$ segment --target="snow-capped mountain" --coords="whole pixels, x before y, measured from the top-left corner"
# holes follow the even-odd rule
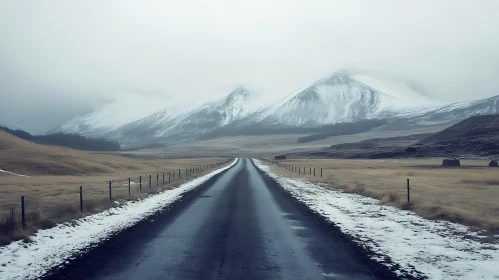
[[[110,132],[134,121],[139,120],[163,108],[168,105],[168,99],[157,97],[147,97],[139,95],[129,94],[123,94],[113,98],[110,102],[106,102],[85,114],[77,116],[65,123],[54,132],[75,133],[93,136],[105,136]]]
[[[106,104],[87,114],[73,118],[57,130],[60,131],[112,138],[128,145],[137,145],[149,143],[157,143],[227,135],[280,133],[306,133],[312,127],[315,131],[329,125],[341,122],[353,123],[370,119],[383,119],[394,128],[408,126],[413,126],[446,123],[458,121],[473,115],[495,113],[499,112],[499,96],[472,102],[464,102],[446,105],[436,101],[419,86],[401,79],[344,70],[319,80],[302,90],[296,92],[277,102],[271,96],[240,86],[219,100],[205,103],[195,103],[179,102],[167,99],[153,100],[149,98],[133,96],[124,96],[114,102]]]
[[[248,122],[259,122],[266,125],[284,125],[292,127],[301,126],[319,126],[343,122],[353,122],[367,119],[386,118],[405,111],[434,105],[438,103],[408,87],[403,83],[392,81],[384,83],[376,78],[364,75],[351,76],[347,71],[341,71],[328,77],[319,80],[309,87],[253,116]],[[378,87],[388,90],[390,94],[380,91]]]
[[[454,122],[466,119],[472,116],[492,114],[499,114],[499,95],[488,98],[475,101],[460,102],[451,104],[431,107],[405,112],[397,115],[396,117],[398,125],[408,125],[415,126],[440,124]]]
[[[190,139],[217,128],[228,125],[233,122],[244,118],[251,114],[263,109],[268,103],[267,99],[260,93],[241,86],[231,92],[225,97],[219,100],[200,105],[194,104],[181,104],[174,107],[159,111],[147,117],[124,126],[118,130],[121,135],[127,137],[136,137],[140,134],[147,134],[155,138],[186,139]]]

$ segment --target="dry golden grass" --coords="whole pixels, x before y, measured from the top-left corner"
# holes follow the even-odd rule
[[[210,158],[172,159],[137,158],[105,154],[97,154],[60,147],[35,144],[21,139],[0,131],[0,169],[29,176],[25,177],[4,174],[0,175],[0,245],[18,239],[26,239],[38,229],[51,227],[58,223],[68,221],[88,214],[102,211],[114,205],[109,199],[109,187],[108,182],[112,180],[112,193],[113,201],[134,199],[169,188],[173,188],[187,180],[204,174],[215,168],[207,168],[197,173],[190,172],[190,168],[228,161],[227,159],[215,157]],[[21,196],[25,196],[27,228],[23,230],[20,225],[21,207]],[[79,201],[79,186],[83,186],[84,212],[80,214]],[[132,185],[130,195],[128,193],[128,178],[131,178]],[[139,176],[142,176],[142,193],[139,189]],[[152,183],[149,189],[149,175],[152,175]],[[171,173],[171,180],[168,184],[168,173]],[[178,170],[181,170],[181,177],[179,180]],[[163,173],[165,173],[165,184],[163,184]]]
[[[275,170],[282,175],[298,177],[304,177],[311,181],[324,183],[331,187],[379,199],[382,203],[412,210],[425,218],[447,220],[487,230],[492,234],[499,232],[499,169],[488,167],[488,161],[482,160],[461,160],[462,168],[444,168],[440,167],[441,160],[409,160],[405,159],[389,160],[354,160],[332,159],[303,159],[301,160],[283,160],[280,164],[288,164],[301,167],[302,174],[299,175],[284,168],[272,165]],[[411,203],[407,204],[407,179],[410,179],[411,193]],[[302,170],[305,166],[307,174],[312,167],[312,175],[304,175]],[[323,167],[323,178],[320,177],[320,167]],[[316,170],[316,177],[312,176],[314,166]]]
[[[106,154],[101,154],[83,151],[75,150],[63,147],[37,144],[21,139],[0,130],[0,169],[24,175],[82,175],[112,173],[123,171],[136,170],[146,170],[156,166],[158,170],[167,163],[159,161],[151,161],[147,158],[136,158]]]
[[[37,175],[29,177],[22,177],[9,175],[0,177],[0,245],[5,244],[13,240],[24,239],[41,228],[49,228],[58,223],[65,222],[88,214],[102,211],[114,205],[109,199],[109,180],[112,180],[112,195],[113,201],[120,200],[132,200],[167,189],[174,188],[189,179],[203,175],[215,168],[208,168],[198,173],[189,174],[184,170],[197,166],[202,166],[224,161],[228,159],[216,158],[202,158],[198,159],[157,160],[151,159],[147,161],[149,168],[143,161],[141,170],[118,171],[106,174],[92,174],[80,176],[66,175],[61,176],[47,175]],[[21,204],[21,196],[25,196],[27,228],[22,231],[20,226]],[[83,213],[80,213],[79,202],[79,186],[83,186]],[[5,223],[10,216],[11,207],[14,209],[14,224]],[[142,192],[139,188],[139,176],[142,176]],[[128,180],[130,176],[131,181],[130,196],[128,192]],[[152,175],[151,189],[149,187],[149,175]],[[178,177],[178,170],[181,170],[181,178]],[[165,185],[163,181],[163,171],[165,175]],[[158,174],[159,184],[156,180]],[[169,171],[171,182],[168,176]]]

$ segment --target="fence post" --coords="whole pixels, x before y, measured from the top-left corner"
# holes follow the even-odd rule
[[[82,214],[83,210],[83,201],[82,190],[82,186],[80,186],[80,211]]]
[[[131,193],[131,179],[129,176],[128,183],[128,192],[130,196]]]
[[[163,177],[162,178],[163,186],[165,183],[165,174],[163,171],[163,175],[162,173]]]
[[[142,190],[142,178],[143,177],[139,176],[139,181],[140,193]]]
[[[112,181],[109,181],[109,200],[112,201]]]
[[[24,196],[21,196],[21,202],[22,214],[21,219],[22,217],[22,227],[24,228],[26,227],[25,214],[25,201]]]
[[[179,168],[178,172],[179,176],[178,177],[180,180],[181,176],[181,170]]]
[[[151,189],[151,180],[152,176],[150,174],[149,176],[149,189]]]
[[[407,179],[407,198],[409,204],[410,202],[410,181],[411,180]]]
[[[157,183],[156,185],[158,188],[159,184],[159,174],[157,174]]]
[[[321,168],[321,179],[323,176],[323,168]]]

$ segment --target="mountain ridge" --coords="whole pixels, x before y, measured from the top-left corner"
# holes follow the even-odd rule
[[[217,137],[218,132],[225,135],[246,135],[266,133],[319,133],[321,128],[327,129],[338,123],[354,123],[366,120],[386,120],[386,125],[396,129],[403,126],[416,126],[446,123],[460,120],[478,113],[493,113],[499,111],[499,96],[476,101],[447,104],[434,100],[427,96],[427,92],[420,93],[409,83],[405,83],[395,79],[385,81],[379,77],[366,75],[358,72],[339,71],[320,79],[303,89],[295,92],[275,102],[263,92],[254,91],[243,86],[238,86],[224,97],[214,101],[206,102],[182,103],[166,100],[154,105],[158,110],[149,108],[117,123],[112,120],[97,120],[79,115],[62,126],[57,131],[108,137],[130,145],[146,143],[181,141],[210,137]],[[91,116],[107,117],[104,113],[98,112]],[[106,127],[101,124],[113,124]]]

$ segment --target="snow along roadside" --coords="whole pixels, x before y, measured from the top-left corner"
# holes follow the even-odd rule
[[[378,255],[373,258],[383,263],[384,256],[388,256],[394,264],[399,264],[401,268],[391,267],[402,276],[408,272],[413,276],[434,279],[499,279],[499,245],[484,244],[479,242],[459,237],[465,234],[477,236],[465,226],[445,221],[430,221],[418,216],[410,211],[405,211],[394,207],[381,205],[378,200],[355,194],[345,193],[339,190],[323,187],[305,180],[281,177],[273,172],[270,167],[253,158],[257,167],[273,178],[294,197],[339,227],[341,231],[353,237],[354,241]]]
[[[62,263],[76,254],[137,223],[177,200],[185,193],[197,187],[211,178],[235,165],[238,159],[235,159],[230,165],[214,171],[208,174],[185,183],[178,187],[146,198],[139,201],[128,201],[118,208],[114,208],[74,221],[75,225],[68,223],[61,224],[51,229],[41,230],[32,238],[33,242],[29,243],[18,241],[0,248],[0,279],[34,279],[41,276],[48,270]]]

